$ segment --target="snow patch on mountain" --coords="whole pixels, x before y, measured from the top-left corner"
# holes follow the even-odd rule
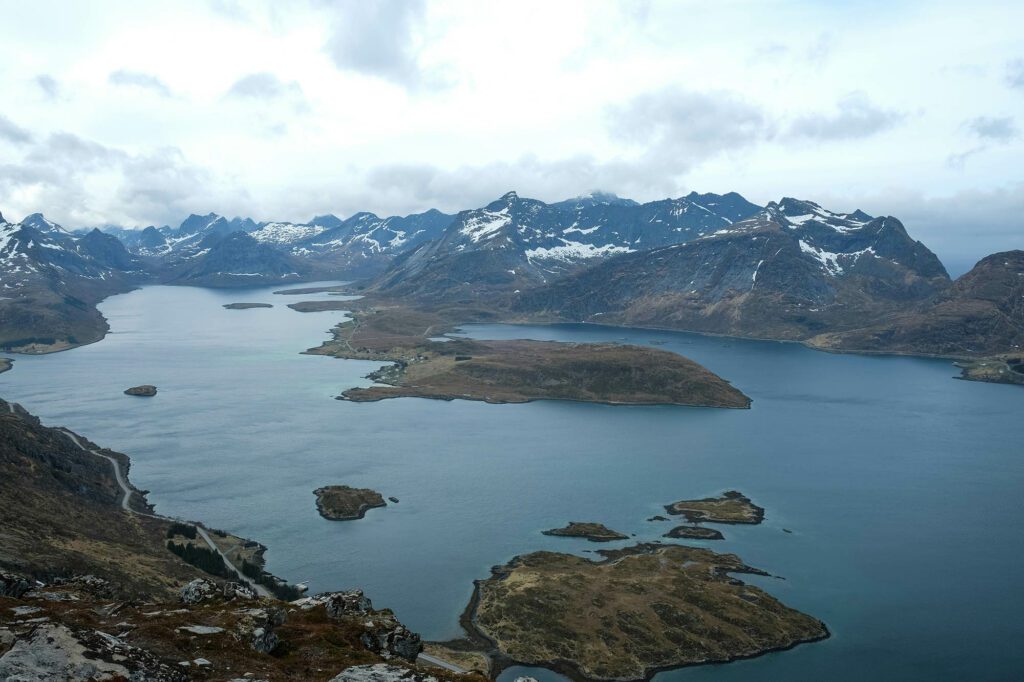
[[[507,206],[498,211],[481,210],[482,215],[469,218],[460,229],[460,233],[470,238],[474,244],[481,240],[498,232],[511,222],[512,218],[509,214],[509,207]]]
[[[561,239],[563,245],[545,248],[537,248],[526,250],[525,254],[528,260],[554,260],[568,262],[579,260],[585,260],[617,254],[633,252],[630,248],[608,244],[599,246]]]

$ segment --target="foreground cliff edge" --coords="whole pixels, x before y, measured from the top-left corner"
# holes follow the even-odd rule
[[[191,523],[154,515],[143,494],[127,483],[128,458],[66,431],[45,426],[19,406],[0,400],[0,679],[85,681],[111,679],[169,681],[248,678],[271,680],[361,680],[370,675],[384,682],[414,677],[421,682],[484,679],[415,665],[422,649],[419,636],[405,628],[388,609],[376,609],[359,590],[306,597],[262,571],[262,545]],[[290,602],[270,596],[268,587]]]
[[[448,337],[439,341],[436,336],[454,330],[459,322],[474,321],[475,311],[423,311],[392,304],[345,301],[315,301],[288,305],[299,312],[323,310],[352,310],[350,319],[334,328],[334,339],[306,353],[391,363],[368,376],[383,385],[345,390],[342,399],[363,402],[399,397],[478,400],[493,403],[519,403],[542,399],[641,405],[662,404],[749,409],[751,400],[728,382],[698,364],[675,353],[646,347],[611,344],[582,344],[525,340],[483,341]]]

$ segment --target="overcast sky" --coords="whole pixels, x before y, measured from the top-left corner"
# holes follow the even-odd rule
[[[835,210],[895,215],[957,271],[988,252],[1024,247],[1024,2],[771,2],[672,2],[351,0],[157,2],[0,0],[0,210],[10,220],[38,211],[67,226],[175,224],[192,211],[303,221],[318,213],[452,211],[484,204],[511,189],[549,202],[599,189],[644,201],[699,191],[737,191],[758,204],[788,196],[811,199]]]

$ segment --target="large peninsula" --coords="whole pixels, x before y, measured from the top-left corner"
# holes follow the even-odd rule
[[[579,344],[525,340],[485,341],[435,336],[455,329],[458,323],[487,319],[487,313],[479,310],[415,310],[396,304],[343,301],[301,302],[288,306],[301,312],[330,309],[351,309],[351,319],[335,327],[333,340],[306,352],[344,358],[382,361],[389,364],[369,376],[381,385],[344,391],[342,398],[363,402],[399,397],[477,400],[494,403],[518,403],[541,399],[571,400],[612,404],[669,404],[689,406],[748,408],[751,400],[732,385],[695,362],[671,352],[644,347],[614,344]]]

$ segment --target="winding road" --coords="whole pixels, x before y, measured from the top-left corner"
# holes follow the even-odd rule
[[[76,446],[85,451],[105,459],[112,465],[116,480],[122,491],[121,508],[127,512],[141,516],[171,522],[178,523],[182,520],[164,516],[137,511],[130,506],[133,491],[128,485],[117,460],[96,450],[89,449],[82,445],[77,436],[66,429],[61,429],[62,433],[66,435]],[[196,523],[191,523],[212,551],[220,555],[228,569],[234,571],[239,577],[244,582],[262,597],[273,598],[273,594],[264,586],[249,580],[231,561],[228,557],[210,537],[205,528]],[[14,410],[13,404],[8,403],[13,414]]]

